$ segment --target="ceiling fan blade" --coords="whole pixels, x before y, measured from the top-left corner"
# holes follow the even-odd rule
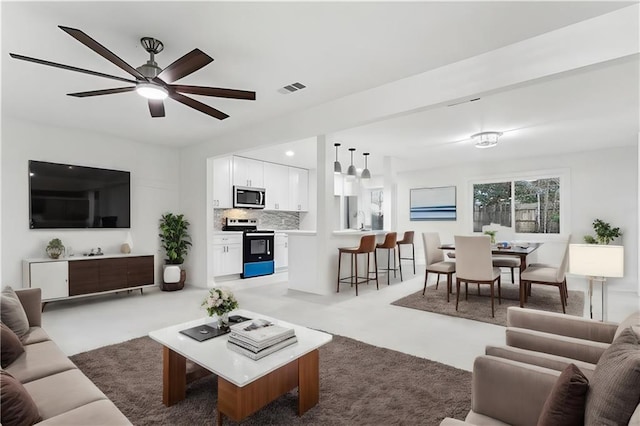
[[[86,46],[117,66],[140,80],[146,80],[146,78],[138,71],[105,47],[80,30],[63,26],[58,27],[67,33]]]
[[[240,90],[208,87],[185,85],[168,85],[177,92],[216,97],[236,99],[252,100],[256,100],[256,93],[252,91],[246,91]]]
[[[67,65],[34,58],[12,53],[9,54],[13,58],[31,62],[39,64],[46,65],[63,69],[97,76],[116,80],[131,83],[137,83],[137,81],[125,78],[110,75],[98,72]]]
[[[175,61],[164,69],[157,77],[166,83],[171,83],[180,79],[198,70],[213,61],[213,58],[212,58],[200,50],[196,48]]]
[[[127,87],[108,89],[99,90],[82,92],[72,93],[67,94],[68,96],[79,97],[87,97],[105,95],[121,93],[130,92],[135,90],[135,86],[131,87]]]
[[[228,118],[228,115],[218,110],[200,102],[176,92],[170,91],[168,96],[175,100],[199,111],[203,113],[222,120]]]
[[[159,99],[149,99],[148,102],[150,112],[152,117],[156,118],[161,117],[165,117],[165,111],[164,107],[163,100]]]

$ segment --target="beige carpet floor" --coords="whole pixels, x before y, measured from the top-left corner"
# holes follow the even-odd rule
[[[320,349],[320,403],[301,417],[296,414],[297,394],[295,390],[273,402],[244,421],[243,425],[437,425],[445,416],[463,419],[470,408],[471,373],[438,363],[387,349],[373,346],[341,336],[334,336],[334,340]],[[142,337],[130,341],[71,356],[72,361],[104,392],[135,425],[211,425],[215,423],[217,387],[215,376],[205,377],[189,385],[186,400],[167,408],[162,403],[162,366],[161,345],[147,337]],[[235,424],[226,418],[224,424]]]
[[[519,286],[507,282],[501,285],[502,299],[502,304],[498,304],[496,287],[495,291],[495,318],[491,318],[490,289],[488,285],[481,286],[479,297],[477,291],[477,285],[470,283],[468,300],[465,300],[464,288],[462,285],[458,312],[455,308],[456,303],[455,282],[453,292],[450,296],[450,303],[446,299],[446,282],[442,281],[436,290],[435,285],[428,286],[424,297],[421,290],[391,303],[394,305],[479,321],[505,326],[508,306],[519,306]],[[529,308],[562,313],[559,291],[556,287],[533,285],[532,294],[524,307]],[[579,291],[569,291],[568,304],[566,310],[568,315],[583,316],[584,304],[584,293]]]

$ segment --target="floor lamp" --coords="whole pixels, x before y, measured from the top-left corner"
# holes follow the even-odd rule
[[[574,274],[587,276],[589,284],[590,312],[591,319],[593,316],[593,305],[592,301],[593,289],[593,281],[600,281],[602,290],[602,322],[607,320],[606,308],[607,304],[607,294],[605,284],[607,277],[623,277],[624,267],[624,250],[623,246],[589,244],[570,244],[569,251],[570,273]]]

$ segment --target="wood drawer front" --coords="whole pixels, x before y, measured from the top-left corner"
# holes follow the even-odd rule
[[[154,273],[155,266],[154,264],[154,256],[141,256],[137,257],[127,258],[127,268],[128,272],[127,279],[127,283],[128,287],[132,287],[144,285],[154,284],[155,280]]]
[[[98,292],[102,291],[100,284],[99,267],[101,260],[82,260],[69,262],[69,296],[73,296]]]
[[[127,278],[127,258],[114,258],[112,259],[102,259],[99,263],[100,291],[117,290],[116,289],[126,288]]]

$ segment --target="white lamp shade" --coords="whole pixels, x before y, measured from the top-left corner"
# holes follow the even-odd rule
[[[624,246],[588,244],[570,244],[569,251],[570,269],[570,273],[580,275],[599,277],[623,277],[624,271]]]

